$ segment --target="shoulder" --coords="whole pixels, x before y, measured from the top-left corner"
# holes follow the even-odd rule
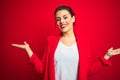
[[[58,35],[50,35],[52,36],[48,36],[47,39],[47,45],[51,46],[50,45],[52,46],[57,44],[60,38],[60,36]]]
[[[60,35],[51,35],[47,37],[47,40],[50,41],[58,40],[60,37]]]

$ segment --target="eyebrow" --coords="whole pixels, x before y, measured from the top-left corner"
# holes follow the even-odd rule
[[[67,14],[66,14],[62,16],[63,17],[67,16]],[[61,17],[56,17],[56,18],[60,18]]]

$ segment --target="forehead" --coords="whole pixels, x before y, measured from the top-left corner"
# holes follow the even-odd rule
[[[66,10],[60,10],[56,12],[56,17],[59,17],[65,15],[70,15],[70,13]]]

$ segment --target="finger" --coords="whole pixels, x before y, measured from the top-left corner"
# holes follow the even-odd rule
[[[120,51],[120,48],[116,49],[112,50],[114,51]]]
[[[24,44],[27,44],[26,40],[25,42],[24,40]]]
[[[112,46],[110,49],[107,50],[109,51],[113,50],[113,48]]]
[[[120,48],[116,49],[115,49],[111,51],[114,55],[120,54]]]
[[[13,44],[11,45],[19,48],[24,48],[24,46],[19,44]]]
[[[29,46],[29,45],[25,40],[24,43],[25,45]]]
[[[18,44],[12,44],[12,46],[18,46]]]
[[[115,50],[120,53],[120,48],[119,48],[117,49]]]

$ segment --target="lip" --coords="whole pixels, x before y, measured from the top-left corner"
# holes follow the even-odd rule
[[[68,24],[63,24],[62,23],[61,28],[65,28],[67,25]]]

